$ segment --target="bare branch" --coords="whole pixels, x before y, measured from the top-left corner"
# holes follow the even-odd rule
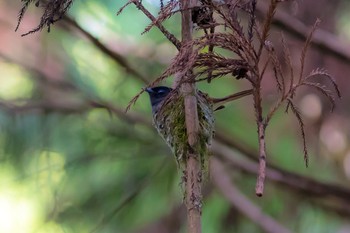
[[[180,6],[178,1],[169,1],[166,5],[166,6],[161,8],[161,12],[160,10],[158,17],[154,20],[156,21],[152,21],[150,25],[146,27],[143,33],[142,34],[146,33],[151,30],[153,26],[159,25],[164,21],[174,15],[177,11],[173,10]]]
[[[132,0],[132,1],[136,6],[139,9],[153,22],[169,41],[173,43],[178,50],[180,50],[181,46],[181,42],[172,34],[162,25],[158,22],[157,21],[157,20],[142,4],[140,0]]]
[[[259,148],[259,162],[258,177],[257,179],[255,191],[257,196],[261,197],[263,194],[264,188],[264,184],[266,173],[266,154],[265,135],[265,127],[263,123],[259,121],[258,128]]]
[[[180,91],[182,96],[184,96],[185,118],[187,139],[189,147],[192,148],[186,155],[187,159],[185,179],[186,190],[185,199],[187,209],[188,229],[189,233],[202,233],[201,220],[202,202],[201,183],[202,179],[201,160],[201,156],[202,156],[198,150],[199,136],[199,124],[197,104],[196,89],[193,75],[191,69],[185,74],[177,74],[174,85],[178,85],[181,84]],[[183,44],[192,40],[192,32],[191,11],[187,10],[196,5],[196,0],[181,0],[180,2],[182,21],[182,44]],[[181,83],[186,78],[193,81],[190,83]]]
[[[270,164],[266,171],[266,176],[269,180],[281,185],[295,192],[299,192],[312,198],[318,199],[322,198],[326,200],[328,198],[334,202],[340,203],[348,205],[348,198],[350,194],[350,190],[349,188],[329,183],[322,182],[296,173],[284,170],[271,164]],[[242,142],[240,142],[230,136],[231,144],[237,143],[238,145],[233,147],[222,144],[223,140],[217,140],[212,145],[212,152],[217,156],[225,160],[224,163],[234,166],[234,170],[238,169],[252,175],[256,175],[258,170],[258,163],[250,159],[256,159],[255,153],[252,148],[246,147],[242,148]],[[240,158],[240,154],[245,157]],[[227,139],[225,139],[225,144],[227,143]],[[350,215],[350,211],[348,211],[348,215]]]

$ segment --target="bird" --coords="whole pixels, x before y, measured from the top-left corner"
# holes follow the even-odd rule
[[[178,88],[174,89],[166,86],[157,86],[155,87],[149,87],[144,90],[149,94],[152,109],[153,123],[158,132],[170,148],[175,156],[178,167],[184,172],[188,152],[194,150],[189,145],[187,141],[185,114],[184,98],[181,94]],[[233,98],[236,99],[251,94],[251,90],[243,91],[227,97],[217,99],[211,98],[206,94],[196,89],[195,95],[197,98],[197,105],[199,125],[198,151],[199,151],[202,170],[205,172],[208,168],[209,149],[214,133],[214,105],[226,102]],[[223,107],[219,107],[220,110]]]
[[[210,27],[210,24],[213,23],[213,12],[211,8],[203,6],[194,6],[191,13],[192,18],[192,22],[200,27],[206,28]]]
[[[189,153],[193,153],[194,149],[188,144],[185,115],[184,97],[180,92],[178,88],[173,89],[165,86],[154,87],[146,88],[145,90],[149,95],[152,108],[153,124],[161,136],[170,148],[175,157],[179,170],[185,173],[186,167],[186,163]],[[214,134],[214,119],[212,105],[207,95],[199,91],[196,91],[198,116],[199,122],[198,147],[195,148],[199,153],[200,162],[203,173],[205,174],[208,169],[209,151],[208,149]]]
[[[163,101],[169,94],[173,89],[169,87],[165,86],[158,86],[151,88],[149,87],[144,90],[149,94],[152,109],[152,113],[154,114],[158,111],[161,106]],[[214,111],[222,109],[224,107],[223,103],[224,104],[229,102],[252,94],[252,89],[241,91],[240,92],[221,98],[211,98],[209,99],[213,104],[217,106]]]
[[[159,86],[151,88],[146,88],[145,90],[149,95],[152,109],[152,113],[155,114],[159,109],[163,101],[167,96],[173,89],[169,87],[163,86]]]

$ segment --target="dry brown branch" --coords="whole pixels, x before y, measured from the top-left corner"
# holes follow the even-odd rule
[[[256,10],[257,0],[252,0],[250,3],[251,7],[248,9],[249,15],[248,31],[248,38],[250,43],[254,42],[253,41],[254,35],[254,28],[256,25]]]
[[[313,78],[314,77],[321,76],[327,79],[331,82],[332,85],[335,90],[338,97],[341,98],[341,94],[337,84],[331,75],[324,69],[316,68],[318,69],[313,70],[309,75],[305,77],[305,80],[308,80]]]
[[[261,121],[258,125],[259,148],[259,162],[258,177],[257,179],[255,191],[257,196],[261,196],[263,195],[264,187],[264,183],[266,174],[266,154],[265,135],[265,127],[263,123]]]
[[[262,24],[261,41],[258,53],[259,58],[262,53],[262,50],[265,44],[265,40],[266,41],[270,30],[271,24],[272,21],[275,14],[278,2],[277,0],[271,0],[267,11],[263,25]]]
[[[206,36],[194,42],[191,36],[191,9],[197,5],[195,0],[190,1],[182,0],[180,5],[182,17],[182,44],[160,24],[173,13],[172,10],[176,4],[167,8],[163,6],[158,18],[156,18],[142,5],[141,0],[132,0],[126,4],[134,3],[151,21],[151,26],[156,25],[167,38],[180,50],[178,55],[170,66],[161,77],[154,81],[153,84],[157,83],[171,75],[176,74],[175,84],[180,86],[180,90],[183,95],[186,114],[186,125],[189,147],[186,172],[184,175],[186,183],[186,202],[188,213],[189,231],[199,233],[201,230],[200,218],[201,212],[201,174],[198,151],[196,150],[198,142],[199,130],[198,115],[195,82],[197,75],[208,74],[208,81],[215,77],[221,77],[229,73],[234,74],[237,69],[245,70],[243,77],[248,79],[252,84],[254,99],[254,106],[258,131],[259,157],[259,166],[256,193],[260,197],[263,193],[264,181],[266,174],[266,159],[265,130],[270,118],[283,103],[288,102],[291,109],[298,119],[301,127],[304,146],[305,159],[307,163],[307,155],[303,123],[300,115],[292,101],[296,88],[303,85],[313,86],[323,93],[334,103],[332,96],[327,92],[325,88],[313,83],[305,82],[303,75],[306,52],[311,42],[312,33],[308,36],[302,53],[300,78],[297,86],[293,86],[293,77],[288,91],[285,86],[285,79],[277,56],[267,40],[277,5],[282,0],[271,0],[260,32],[255,21],[255,15],[256,1],[252,1],[249,10],[238,1],[229,1],[222,7],[213,5],[212,7],[221,18],[223,24],[228,30],[223,33]],[[280,92],[280,97],[273,109],[264,118],[262,104],[261,83],[266,69],[271,61],[277,87]],[[212,51],[201,59],[200,50],[206,46],[212,47],[216,46],[231,51],[240,58],[241,66],[232,59],[225,57],[217,59]],[[249,21],[246,34],[237,16],[237,9],[248,13]],[[275,223],[266,218],[255,220],[270,232],[288,232],[282,228],[278,231],[268,226]],[[270,57],[261,73],[259,69],[263,50],[267,50]],[[91,101],[90,105],[94,107],[101,107],[110,110],[109,106],[102,103]],[[253,29],[257,31],[258,37],[256,42],[258,49],[253,48]],[[192,70],[197,65],[205,70],[198,72]],[[250,207],[249,202],[242,197],[241,201]],[[248,207],[245,213],[254,218],[248,211],[253,209]],[[239,196],[238,190],[233,189],[234,193]],[[139,95],[137,95],[131,103],[135,102]]]
[[[289,83],[290,81],[289,89],[286,91],[291,91],[293,89],[294,79],[294,71],[291,57],[289,48],[286,41],[283,33],[281,33],[281,39],[283,47],[283,52],[285,61],[290,70],[290,78]]]
[[[340,93],[338,89],[337,85],[331,76],[327,73],[320,69],[315,69],[309,76],[304,76],[304,67],[306,58],[306,54],[312,40],[312,37],[319,23],[319,20],[317,20],[307,38],[303,48],[301,52],[300,59],[300,70],[299,77],[295,85],[293,75],[290,79],[290,83],[289,87],[286,87],[286,82],[282,72],[281,65],[275,53],[272,45],[266,47],[273,65],[274,74],[276,82],[278,88],[281,92],[278,100],[273,107],[269,111],[264,119],[265,127],[269,124],[270,120],[280,107],[287,101],[286,113],[290,107],[292,112],[296,117],[300,126],[303,143],[304,158],[306,166],[308,166],[308,153],[306,143],[306,137],[305,133],[304,126],[301,115],[293,101],[295,94],[299,87],[303,86],[307,86],[315,88],[328,98],[332,104],[332,110],[335,104],[335,99],[331,91],[324,86],[318,83],[311,83],[306,80],[317,75],[323,76],[328,79],[330,79],[332,84],[335,88],[337,94],[340,98]],[[282,44],[284,48],[284,53],[286,62],[289,67],[291,71],[291,75],[294,74],[289,53],[282,36]],[[254,98],[255,102],[255,106],[259,105],[258,98]],[[255,107],[257,116],[259,116],[259,110]],[[259,94],[259,92],[255,92],[255,96]],[[261,135],[259,133],[259,140],[261,139]],[[262,131],[259,128],[258,133]]]
[[[186,128],[189,147],[194,151],[188,151],[186,172],[185,177],[185,184],[186,192],[185,201],[187,209],[188,229],[188,233],[201,233],[201,221],[202,199],[201,187],[202,175],[199,152],[197,148],[199,133],[199,125],[197,105],[197,100],[195,95],[196,91],[194,77],[192,77],[192,70],[185,73],[187,74],[182,74],[176,77],[178,79],[174,83],[181,83],[180,92],[184,96],[185,116]],[[182,44],[186,43],[192,40],[192,32],[191,11],[187,10],[181,10],[182,28]],[[195,0],[181,0],[180,5],[181,9],[188,9],[193,6],[197,5]],[[189,79],[193,78],[193,83],[183,83],[181,82],[185,79]]]
[[[154,129],[149,119],[144,117],[144,114],[130,113],[126,114],[123,108],[117,106],[111,103],[94,100],[89,100],[85,108],[78,109],[74,106],[62,108],[57,105],[49,105],[48,103],[30,102],[27,104],[5,101],[0,101],[0,109],[9,113],[10,114],[26,114],[30,112],[43,112],[48,110],[54,112],[60,112],[65,114],[70,113],[80,114],[95,108],[102,108],[107,110],[117,117],[129,124],[141,124],[146,126],[151,129]],[[344,187],[315,180],[299,174],[284,170],[270,163],[269,167],[266,171],[266,177],[270,180],[286,186],[294,190],[302,192],[311,197],[320,198],[331,198],[332,200],[336,199],[343,203],[347,203],[350,195],[350,190]],[[257,161],[256,152],[243,142],[231,135],[227,136],[222,133],[225,130],[219,129],[216,134],[216,140],[212,145],[212,150],[214,154],[224,158],[227,162],[232,163],[232,165],[251,174],[257,174],[258,163],[246,159],[242,160],[238,159],[235,152],[232,149],[239,152],[242,155],[252,160]],[[71,109],[68,113],[67,109]]]
[[[266,150],[265,135],[266,129],[272,117],[283,104],[287,104],[287,108],[291,108],[299,123],[303,140],[305,162],[308,163],[306,140],[302,118],[293,102],[293,98],[298,88],[302,86],[312,86],[328,97],[334,106],[335,101],[329,90],[317,83],[306,82],[306,80],[318,74],[329,79],[339,95],[339,91],[332,77],[325,72],[317,71],[305,77],[303,73],[306,59],[306,53],[311,43],[312,36],[319,22],[317,21],[308,36],[301,52],[299,80],[294,84],[294,73],[289,52],[283,39],[285,61],[291,70],[291,76],[289,83],[283,72],[282,65],[274,49],[274,45],[268,39],[271,26],[279,1],[271,0],[264,16],[264,21],[259,31],[255,17],[256,1],[252,1],[251,4],[244,4],[239,1],[227,2],[221,5],[212,4],[203,0],[201,3],[215,12],[219,22],[211,25],[213,27],[226,27],[222,31],[202,36],[192,40],[191,36],[184,37],[180,51],[163,74],[150,85],[153,85],[175,74],[175,87],[188,85],[187,94],[195,93],[194,81],[210,80],[230,74],[235,75],[239,78],[246,78],[251,84],[254,104],[255,116],[258,132],[259,158],[259,169],[256,187],[256,195],[263,196],[267,154]],[[262,83],[270,64],[279,96],[274,106],[264,115],[262,103]],[[232,52],[240,58],[235,59],[223,53],[215,53],[211,51],[205,54],[201,51],[208,46],[210,48],[215,47]],[[237,16],[239,9],[248,15],[249,19],[246,33]],[[151,21],[154,23],[161,22],[172,13],[172,10],[165,10],[156,21]],[[192,13],[194,4],[183,7],[180,3],[182,15]],[[256,46],[252,43],[254,30],[256,35]],[[264,62],[262,55],[265,51],[269,57]],[[138,94],[130,103],[128,107],[137,100]],[[196,15],[196,20],[204,15]],[[195,110],[191,114],[198,114]],[[192,107],[197,105],[191,102]],[[189,18],[187,23],[191,24]],[[262,64],[262,71],[259,70]]]
[[[295,105],[292,100],[292,99],[289,98],[287,108],[289,105],[293,113],[296,117],[298,121],[300,128],[301,133],[303,142],[303,145],[304,159],[306,167],[308,167],[309,160],[308,155],[308,153],[306,141],[306,137],[304,128],[304,124],[302,119],[301,114],[299,110]]]
[[[45,112],[60,112],[66,114],[80,114],[93,108],[104,108],[122,120],[130,124],[142,124],[152,129],[153,129],[151,121],[140,114],[134,113],[125,114],[123,109],[110,103],[99,100],[87,100],[83,106],[83,108],[77,108],[77,105],[71,105],[67,102],[65,102],[65,106],[61,105],[54,105],[48,102],[28,102],[28,104],[4,101],[0,102],[0,108],[10,114],[26,114],[30,112],[44,113]],[[326,184],[295,173],[285,171],[271,164],[270,165],[266,172],[266,176],[271,180],[287,186],[292,189],[301,191],[312,197],[318,198],[322,197],[334,199],[339,199],[339,201],[346,203],[350,195],[350,191],[342,187],[330,184]],[[238,168],[248,172],[252,174],[256,174],[257,168],[257,163],[251,162],[240,163],[236,160],[234,155],[230,148],[221,146],[218,148],[220,144],[214,143],[212,148],[214,153],[224,157],[228,161],[232,161],[236,164],[238,164]],[[223,130],[217,130],[216,139],[238,150],[243,154],[252,159],[256,159],[256,155],[255,151],[244,145],[244,143],[231,136],[228,137],[222,134]],[[74,89],[77,91],[82,91],[78,89]]]
[[[158,28],[170,42],[172,42],[179,51],[181,47],[181,42],[172,34],[161,24],[157,21],[157,20],[143,5],[140,0],[131,0],[136,6],[136,7],[144,13],[151,21],[154,25],[158,27]]]
[[[151,23],[149,26],[147,26],[142,34],[146,33],[152,29],[154,25],[160,24],[166,20],[167,19],[174,15],[174,14],[178,12],[174,10],[178,7],[179,7],[179,2],[177,1],[169,1],[166,5],[165,7],[162,7],[157,18],[153,21]]]
[[[302,175],[287,171],[270,164],[269,168],[266,169],[266,175],[269,180],[284,186],[294,191],[303,193],[311,198],[319,199],[321,198],[325,199],[330,198],[330,200],[336,200],[340,203],[348,203],[348,198],[350,194],[350,189],[336,185],[315,180],[311,178]],[[234,170],[238,169],[252,175],[256,175],[258,168],[258,163],[247,158],[247,154],[243,153],[254,153],[249,150],[235,147],[232,148],[224,144],[220,141],[215,141],[212,145],[211,149],[214,154],[225,160],[225,164],[229,164],[233,166]],[[255,159],[255,155],[249,155],[249,158]],[[241,159],[239,155],[246,156]],[[349,210],[347,214],[350,214]]]
[[[261,79],[254,79],[257,80],[253,85],[253,95],[255,114],[257,127],[258,129],[258,133],[259,167],[259,171],[257,179],[255,191],[257,196],[261,197],[263,195],[264,187],[265,174],[266,164],[266,157],[265,134],[265,130],[267,125],[265,121],[264,120],[262,107],[261,88]]]
[[[269,60],[271,61],[273,66],[272,67],[274,74],[274,78],[276,82],[278,90],[279,91],[281,95],[285,95],[285,78],[282,70],[282,66],[276,53],[275,50],[272,45],[266,46],[267,47],[268,47]],[[262,76],[264,75],[260,75],[260,78],[264,77]],[[265,45],[267,44],[266,42]]]
[[[266,232],[271,233],[290,233],[292,232],[285,227],[269,216],[263,213],[264,212],[240,192],[238,188],[235,186],[226,172],[224,167],[220,161],[216,158],[212,158],[211,163],[211,172],[213,180],[214,185],[220,190],[223,195],[232,205],[249,218]]]
[[[320,21],[321,20],[317,19],[311,30],[311,32],[309,33],[304,45],[301,54],[300,65],[301,69],[300,67],[299,79],[297,83],[300,84],[302,83],[303,79],[304,68],[306,56],[307,51],[310,46],[311,41],[314,33],[320,23]]]
[[[62,19],[62,18],[73,4],[73,0],[62,0],[58,1],[54,0],[36,0],[35,2],[35,6],[38,7],[42,7],[44,11],[42,14],[39,24],[36,28],[33,29],[26,33],[22,34],[22,36],[26,36],[27,35],[32,34],[41,30],[46,26],[48,31],[49,32],[50,32],[50,28],[53,24]],[[19,13],[18,19],[18,23],[16,27],[15,31],[17,31],[20,25],[24,15],[30,4],[34,2],[33,0],[22,0],[23,4],[23,5]]]
[[[333,92],[328,89],[327,88],[326,86],[319,84],[321,83],[304,82],[300,85],[303,86],[307,86],[312,87],[319,91],[325,96],[326,96],[329,101],[330,101],[331,105],[332,112],[335,106],[335,95],[334,97]]]

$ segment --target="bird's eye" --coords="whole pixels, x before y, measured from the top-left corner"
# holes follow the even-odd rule
[[[163,89],[159,89],[161,90],[158,90],[157,94],[161,96],[167,95],[169,92],[170,91]]]

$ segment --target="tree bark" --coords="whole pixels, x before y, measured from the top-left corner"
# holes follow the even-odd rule
[[[186,157],[187,157],[186,171],[184,175],[184,179],[186,183],[185,188],[185,202],[187,209],[188,231],[190,233],[201,233],[201,209],[202,205],[201,182],[202,176],[200,160],[200,156],[197,147],[198,142],[199,126],[196,92],[195,82],[188,82],[184,83],[180,82],[185,78],[177,76],[175,81],[175,85],[181,84],[180,91],[184,97],[185,115],[186,127],[189,147],[190,149],[187,153]],[[181,0],[182,26],[182,45],[183,45],[192,40],[192,29],[193,27],[191,19],[191,11],[189,9],[196,4],[196,0]],[[189,80],[193,79],[192,72],[188,72],[185,79]]]

